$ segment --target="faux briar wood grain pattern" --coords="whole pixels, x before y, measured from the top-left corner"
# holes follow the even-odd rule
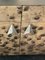
[[[0,55],[24,55],[22,54],[27,55],[30,54],[28,55],[37,54],[45,54],[45,6],[0,6]],[[10,29],[11,26],[13,26],[11,29],[12,32],[9,34],[8,33]]]
[[[19,9],[18,10],[19,6],[0,6],[0,17],[1,19],[0,19],[0,55],[16,55],[19,54],[19,46],[20,46],[19,41],[20,40],[20,22],[21,22],[21,15]],[[9,32],[9,29],[10,31],[13,31],[13,29],[15,29],[15,31],[10,34],[9,34],[10,32]],[[10,30],[10,28],[11,26],[14,26],[11,28],[11,30]],[[16,31],[16,32],[15,31]],[[8,33],[9,32],[9,33]],[[13,34],[14,33],[14,34]]]
[[[20,47],[20,54],[26,54],[27,55],[27,54],[40,54],[40,53],[45,53],[41,51],[43,50],[44,47],[44,43],[43,40],[41,40],[42,37],[40,36],[41,34],[45,34],[44,31],[45,30],[45,27],[44,27],[45,25],[44,24],[45,24],[45,22],[44,22],[45,20],[43,18],[44,18],[44,6],[23,6],[23,14],[22,14],[21,47]],[[32,31],[29,32],[28,34],[24,35],[25,32],[28,26],[30,25],[32,27]],[[44,35],[43,39],[45,39],[44,37],[45,37]],[[40,34],[38,35],[38,34]],[[40,28],[41,28],[41,29]],[[30,30],[31,30],[31,29]],[[41,49],[42,49],[42,50]]]

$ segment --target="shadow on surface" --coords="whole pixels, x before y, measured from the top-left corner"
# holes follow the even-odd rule
[[[45,60],[45,55],[30,55],[28,56],[0,56],[0,60]]]

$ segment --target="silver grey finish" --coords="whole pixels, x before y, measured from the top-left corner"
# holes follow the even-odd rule
[[[0,5],[45,5],[45,0],[0,0]]]

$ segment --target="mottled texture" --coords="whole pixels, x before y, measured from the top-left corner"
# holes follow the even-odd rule
[[[39,54],[45,54],[45,6],[0,6],[0,55],[27,55],[30,54],[28,55]],[[14,27],[15,28],[17,33],[16,33],[13,35],[9,34],[11,35],[7,35],[9,28],[11,25],[12,23]],[[26,30],[29,24],[30,26],[31,24],[32,31],[29,33],[25,35],[24,34],[24,33]]]

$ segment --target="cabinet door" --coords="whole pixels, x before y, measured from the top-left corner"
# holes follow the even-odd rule
[[[1,54],[4,55],[19,55],[19,47],[20,43],[19,45],[20,37],[20,27],[21,17],[21,13],[19,12],[22,12],[18,9],[22,7],[18,6],[0,6],[0,56]]]
[[[24,55],[30,54],[28,55],[37,54],[44,53],[41,51],[45,50],[45,48],[43,47],[45,47],[44,43],[45,39],[45,23],[43,17],[44,19],[44,6],[23,6],[22,16],[22,20],[21,31],[21,35],[20,48],[20,54],[26,54]]]

